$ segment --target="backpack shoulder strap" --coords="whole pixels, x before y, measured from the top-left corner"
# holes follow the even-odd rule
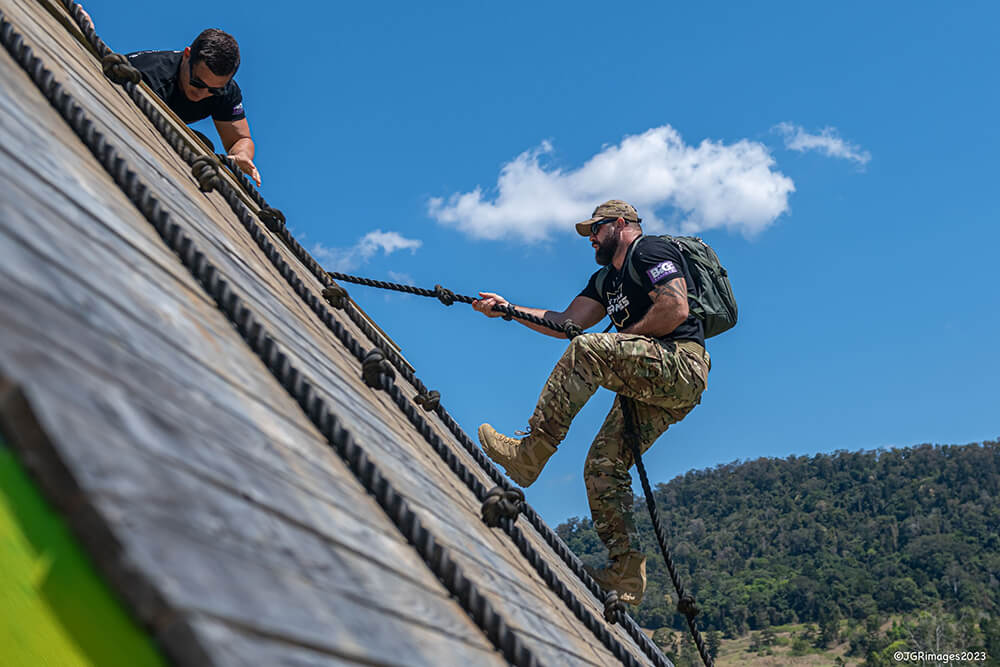
[[[595,280],[595,284],[596,290],[599,296],[603,295],[603,287],[608,275],[610,271],[610,265],[601,268],[597,275]]]
[[[641,286],[641,279],[637,270],[631,260],[633,252],[645,236],[640,236],[630,247],[624,261],[625,265],[627,266],[628,274],[632,281]]]

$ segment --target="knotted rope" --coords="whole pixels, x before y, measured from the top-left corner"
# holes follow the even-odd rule
[[[375,388],[382,388],[388,383],[395,379],[395,372],[390,362],[388,361],[380,350],[376,348],[368,352],[362,360],[362,376],[363,380],[367,386]]]
[[[259,218],[269,230],[275,233],[279,232],[285,225],[286,221],[284,214],[280,210],[270,207],[264,207],[259,209],[258,214]]]
[[[613,624],[619,622],[626,612],[625,604],[619,598],[617,592],[612,590],[608,592],[605,597],[604,617],[606,621]]]
[[[506,489],[498,486],[491,489],[487,494],[482,504],[481,513],[483,519],[487,526],[498,527],[502,519],[516,519],[521,511],[525,497],[522,490],[515,488]]]
[[[414,398],[414,402],[421,406],[426,412],[432,412],[437,409],[440,404],[440,392],[436,390],[431,390],[426,392],[419,394]]]
[[[685,616],[689,629],[704,664],[708,667],[714,667],[714,663],[698,630],[695,618],[700,611],[695,602],[694,597],[686,593],[681,582],[674,563],[669,553],[664,529],[661,523],[656,503],[641,456],[640,444],[633,403],[631,399],[619,394],[620,403],[625,425],[625,435],[632,452],[633,458],[639,475],[656,538],[670,577],[678,597],[677,611]]]
[[[208,193],[217,188],[220,182],[220,178],[217,165],[211,157],[205,156],[199,156],[192,161],[191,168],[192,175],[198,182],[200,191]]]
[[[141,79],[141,74],[138,69],[131,65],[126,56],[118,53],[110,53],[101,59],[103,73],[110,79],[118,84],[123,84],[127,81],[137,85]]]
[[[479,299],[469,296],[455,293],[439,285],[435,285],[433,290],[429,289],[360,277],[332,271],[327,274],[335,280],[406,293],[418,296],[437,298],[447,307],[457,302],[472,304]],[[551,320],[535,316],[518,310],[514,307],[509,305],[494,305],[492,311],[504,313],[504,319],[509,320],[515,318],[523,320],[566,334],[567,338],[571,339],[583,332],[581,328],[570,321],[560,324]]]

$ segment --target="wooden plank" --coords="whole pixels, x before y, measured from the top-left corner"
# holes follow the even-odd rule
[[[132,527],[122,542],[134,564],[148,557],[147,569],[163,579],[164,590],[177,585],[181,579],[202,576],[190,571],[209,561],[227,568],[238,568],[244,562],[253,564],[278,586],[291,576],[308,585],[319,599],[336,600],[335,606],[355,606],[354,614],[371,617],[373,611],[446,635],[441,641],[455,639],[483,648],[489,647],[479,630],[472,626],[441,587],[428,588],[413,582],[411,573],[400,574],[372,562],[394,554],[379,553],[380,543],[372,542],[362,553],[341,548],[336,536],[320,535],[256,502],[247,502],[245,495],[203,480],[197,470],[173,465],[170,461],[133,447],[145,433],[124,431],[113,438],[93,443],[93,437],[109,437],[78,409],[46,418],[54,430],[72,430],[76,437],[72,466],[89,497],[111,522]],[[213,594],[216,614],[238,621],[252,619],[257,612],[243,608],[241,599],[231,606],[226,598],[233,591],[224,588]],[[126,423],[135,411],[129,396],[120,395],[94,406]],[[173,600],[178,607],[201,604],[197,596]],[[166,551],[184,550],[184,559],[162,556]],[[267,489],[256,487],[249,490],[254,496]],[[303,503],[301,517],[311,509]],[[297,600],[297,595],[289,596],[286,590],[285,600]],[[253,587],[259,579],[246,580]]]

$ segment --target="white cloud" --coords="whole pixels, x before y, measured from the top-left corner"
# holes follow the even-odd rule
[[[441,223],[453,226],[475,238],[494,239],[513,237],[528,241],[544,240],[553,232],[573,233],[572,223],[588,218],[596,205],[608,199],[624,199],[636,207],[648,231],[664,230],[665,224],[656,211],[662,208],[672,226],[687,234],[723,226],[750,236],[770,226],[788,207],[788,195],[795,190],[793,180],[771,168],[776,164],[765,145],[744,139],[728,145],[704,139],[698,146],[687,145],[673,127],[666,125],[626,137],[617,145],[606,146],[578,168],[567,170],[542,164],[541,158],[554,150],[549,141],[522,153],[502,167],[492,200],[479,186],[470,192],[452,194],[446,198],[431,198],[428,206],[429,214]]]
[[[344,272],[354,270],[370,260],[380,249],[387,255],[399,250],[410,250],[412,254],[423,244],[420,240],[408,239],[396,232],[384,232],[380,230],[375,230],[368,233],[357,242],[354,246],[346,248],[327,247],[320,243],[316,243],[311,250],[313,255],[330,270]]]
[[[840,137],[836,129],[828,126],[822,129],[819,134],[810,134],[802,127],[786,122],[782,122],[775,126],[775,130],[783,135],[786,148],[802,152],[810,150],[816,150],[830,157],[840,158],[855,161],[862,167],[871,160],[871,153],[857,145],[849,142]]]

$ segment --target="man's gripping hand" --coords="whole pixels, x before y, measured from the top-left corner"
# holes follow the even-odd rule
[[[258,171],[252,160],[242,153],[236,153],[228,155],[236,162],[236,165],[254,181],[259,188],[261,184],[261,179]]]
[[[472,305],[474,309],[491,318],[502,317],[506,314],[499,311],[493,310],[493,306],[511,306],[508,301],[498,294],[486,292],[479,292],[481,299],[474,301]]]

